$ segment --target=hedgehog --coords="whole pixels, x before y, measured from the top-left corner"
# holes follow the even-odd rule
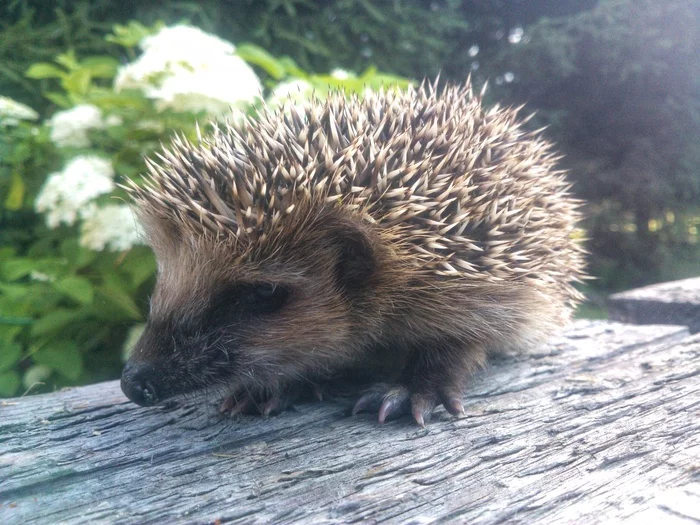
[[[585,277],[583,248],[577,231],[582,203],[571,195],[565,171],[558,168],[559,156],[540,131],[528,131],[517,107],[485,107],[483,90],[475,92],[470,81],[460,85],[428,83],[402,90],[369,91],[363,98],[333,91],[325,98],[277,109],[262,107],[255,116],[219,126],[192,143],[178,135],[156,161],[147,161],[148,173],[140,184],[127,184],[135,210],[157,259],[157,276],[146,326],[124,369],[120,385],[128,398],[141,406],[154,405],[176,395],[224,389],[221,412],[268,415],[281,412],[307,391],[320,398],[336,384],[359,384],[353,412],[373,412],[380,422],[406,414],[422,427],[439,404],[455,417],[464,414],[463,397],[470,375],[484,365],[490,352],[528,347],[542,342],[567,320],[582,297],[574,285]]]

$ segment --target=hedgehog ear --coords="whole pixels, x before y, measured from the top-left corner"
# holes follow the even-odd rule
[[[178,247],[183,243],[183,232],[176,222],[157,216],[144,214],[140,216],[140,222],[150,246],[153,250],[157,258],[177,257]]]
[[[355,227],[348,227],[337,233],[337,241],[340,245],[339,256],[336,266],[336,276],[341,287],[352,290],[362,288],[373,273],[376,264],[374,250],[371,242],[367,233]]]

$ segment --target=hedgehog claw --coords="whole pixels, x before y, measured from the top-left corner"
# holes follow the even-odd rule
[[[425,428],[426,422],[428,422],[436,405],[436,402],[434,398],[429,396],[418,394],[414,394],[411,398],[411,412],[414,419],[421,428]]]
[[[231,411],[235,405],[234,395],[230,395],[225,397],[221,403],[218,410],[220,414],[224,414]]]
[[[406,387],[398,385],[378,384],[367,391],[357,400],[352,411],[353,416],[365,411],[378,411],[378,420],[381,425],[391,419],[410,414],[419,427],[424,428],[430,419],[435,407],[439,404],[437,395],[411,393]],[[464,414],[464,409],[460,398],[453,391],[448,395],[441,396],[442,402],[448,412],[454,416],[460,416]]]
[[[275,395],[269,400],[265,403],[262,409],[262,415],[265,417],[269,417],[270,415],[278,413],[280,411],[281,399],[279,395]]]
[[[352,415],[354,416],[361,412],[378,410],[381,405],[384,395],[384,393],[376,390],[372,390],[363,394],[356,402],[352,410]]]
[[[301,388],[292,388],[269,395],[255,395],[247,391],[243,392],[233,393],[226,397],[220,405],[219,412],[223,414],[228,412],[232,417],[240,414],[253,415],[261,415],[265,417],[278,414],[284,411],[294,402],[299,398],[302,391]]]
[[[314,399],[321,402],[324,400],[325,390],[324,386],[314,384],[313,386],[312,384],[312,395]]]
[[[219,413],[224,414],[228,413],[232,417],[239,414],[246,414],[254,412],[255,406],[254,400],[249,396],[231,394],[224,399],[220,405],[219,409]]]
[[[300,398],[300,391],[294,390],[293,390],[282,393],[278,393],[265,402],[261,411],[263,416],[267,417],[271,415],[278,415],[287,409],[296,401]]]
[[[409,391],[403,387],[392,388],[384,397],[378,413],[378,420],[380,424],[383,424],[386,420],[397,417],[405,413],[409,405],[410,397]]]
[[[415,421],[421,428],[425,428],[424,414],[419,410],[414,407],[412,410],[412,414]]]
[[[464,415],[464,408],[462,403],[459,398],[451,398],[443,401],[443,405],[444,405],[446,409],[451,415],[459,417]]]

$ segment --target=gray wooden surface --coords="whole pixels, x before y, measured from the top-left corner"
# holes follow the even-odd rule
[[[304,404],[275,418],[222,419],[215,410],[216,401],[185,400],[158,408],[138,408],[123,397],[116,381],[44,395],[0,401],[0,523],[414,523],[597,523],[601,522],[700,523],[700,335],[690,336],[685,328],[673,326],[635,326],[601,322],[580,322],[546,347],[525,355],[501,357],[474,379],[465,400],[466,416],[456,421],[439,409],[426,431],[413,426],[408,419],[377,426],[372,415],[348,416],[349,401]]]
[[[635,289],[611,295],[608,300],[608,309],[611,319],[622,322],[638,324],[671,324],[688,326],[692,333],[700,332],[700,277],[692,278],[658,284]]]

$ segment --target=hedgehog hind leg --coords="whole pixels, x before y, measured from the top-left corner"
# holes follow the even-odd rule
[[[452,416],[461,416],[464,412],[462,400],[468,377],[486,362],[486,352],[479,346],[472,346],[467,349],[462,345],[444,345],[426,344],[423,348],[412,353],[410,360],[397,383],[377,383],[363,393],[353,407],[353,414],[369,411],[377,411],[379,423],[405,415],[410,414],[419,426],[424,427],[429,420],[435,408],[441,403]]]

